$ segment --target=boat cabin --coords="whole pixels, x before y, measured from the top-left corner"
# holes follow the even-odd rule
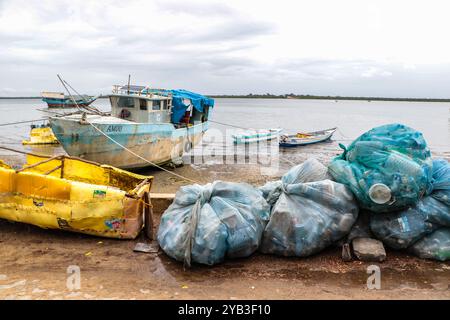
[[[64,93],[60,92],[53,92],[43,91],[45,92],[41,92],[42,99],[43,98],[54,99],[65,99],[65,97]]]
[[[110,96],[111,108],[112,116],[138,123],[150,123],[154,124],[161,123],[172,123],[177,127],[181,127],[207,121],[209,108],[207,107],[200,110],[194,106],[191,100],[187,97],[176,97],[176,105],[173,105],[174,98],[172,92],[164,89],[151,89],[147,87],[131,85],[129,86],[116,86],[113,87],[113,92]]]

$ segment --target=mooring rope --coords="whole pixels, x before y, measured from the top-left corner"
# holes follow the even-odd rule
[[[40,119],[30,120],[22,121],[7,123],[0,124],[0,127],[19,124],[31,123],[40,121],[44,121],[48,119],[46,118],[42,118]]]
[[[350,138],[344,134],[340,128],[338,127],[336,128],[339,133],[344,139],[340,139],[340,141],[352,141],[355,139]]]
[[[232,127],[240,129],[248,130],[249,128],[242,127],[238,126],[225,123],[221,122],[215,121],[208,119],[209,122],[220,124],[220,125]]]
[[[12,148],[7,147],[0,145],[0,149],[1,149],[25,155],[29,155],[44,158],[49,157],[53,157],[50,155],[38,154],[36,153],[23,151]]]

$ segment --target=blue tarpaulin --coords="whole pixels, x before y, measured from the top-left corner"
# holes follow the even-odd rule
[[[171,94],[173,99],[172,100],[172,119],[171,119],[173,123],[179,123],[185,114],[186,111],[190,105],[200,112],[204,112],[205,107],[214,107],[214,99],[187,90],[181,89],[163,90],[159,89],[155,90],[150,89],[146,89],[141,92],[144,93],[150,92],[155,93],[168,96],[167,95]],[[189,99],[189,103],[185,104],[185,99]]]

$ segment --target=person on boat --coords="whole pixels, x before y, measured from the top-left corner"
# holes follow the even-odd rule
[[[181,123],[186,124],[187,127],[189,125],[192,111],[192,105],[189,105],[185,112],[185,114],[181,120]]]

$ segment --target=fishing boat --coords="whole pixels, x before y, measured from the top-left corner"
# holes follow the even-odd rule
[[[76,108],[78,104],[78,106],[88,106],[98,98],[86,95],[81,95],[67,96],[63,93],[59,92],[42,92],[41,94],[43,102],[46,102],[49,108]]]
[[[270,140],[278,138],[280,133],[283,130],[279,128],[275,128],[277,129],[270,129],[248,130],[237,134],[233,134],[232,137],[234,141],[235,144],[246,144],[255,142],[264,141]]]
[[[15,170],[0,160],[0,218],[12,221],[26,223],[47,229],[58,229],[111,238],[128,239],[135,239],[144,227],[148,236],[152,236],[153,221],[149,194],[153,177],[139,175],[112,167],[98,164],[66,156],[49,157],[32,154],[27,154],[27,164],[21,169]]]
[[[49,118],[53,132],[62,146],[69,155],[101,163],[109,164],[121,168],[139,168],[173,162],[178,163],[184,153],[200,142],[203,135],[208,130],[208,119],[210,110],[214,105],[214,100],[205,96],[185,90],[152,89],[148,87],[127,85],[123,86],[115,85],[109,97],[111,105],[111,113],[97,112],[89,112],[95,111],[91,105],[85,112],[59,116],[53,116]]]
[[[312,144],[326,141],[330,139],[336,130],[338,128],[332,128],[313,132],[303,133],[299,133],[292,135],[281,135],[279,145],[281,147],[294,147]]]

